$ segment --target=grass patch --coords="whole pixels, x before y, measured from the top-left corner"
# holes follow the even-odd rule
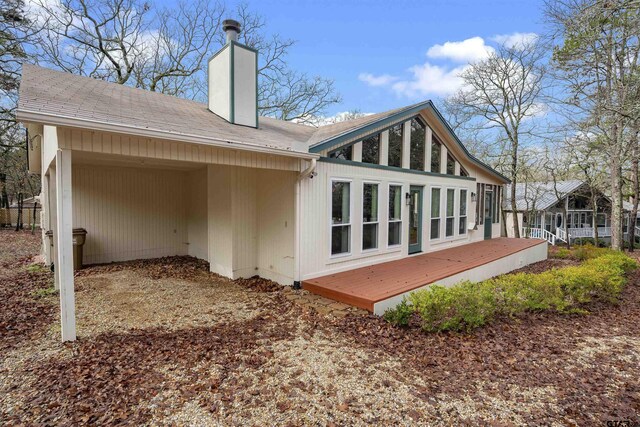
[[[59,294],[58,293],[58,289],[57,291],[52,283],[51,285],[46,288],[44,288],[38,289],[32,292],[32,295],[36,298],[45,298]]]
[[[42,264],[34,263],[35,264],[31,264],[26,268],[27,272],[32,273],[36,273],[43,272],[47,270]]]
[[[442,331],[468,331],[484,325],[500,315],[515,316],[526,312],[550,310],[562,313],[585,313],[584,305],[596,300],[616,303],[626,283],[626,275],[638,267],[637,262],[623,253],[591,246],[578,253],[576,257],[584,261],[581,265],[549,270],[542,273],[520,273],[502,276],[476,283],[466,281],[451,287],[436,285],[411,293],[396,307],[387,311],[383,318],[396,325],[407,325],[414,314],[420,318],[422,329],[429,332]]]

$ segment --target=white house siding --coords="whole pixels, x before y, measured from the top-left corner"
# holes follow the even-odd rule
[[[257,275],[286,284],[293,283],[294,235],[294,186],[296,177],[296,173],[223,166],[209,166],[208,178],[209,198],[209,257],[212,271],[233,278],[248,277]]]
[[[85,228],[89,233],[84,247],[84,262],[89,264],[187,254],[187,230],[185,190],[186,175],[184,172],[149,168],[107,167],[92,165],[74,165],[72,177],[73,199],[73,226]]]
[[[404,196],[409,190],[411,185],[423,186],[422,252],[428,252],[464,244],[484,239],[484,231],[482,226],[463,235],[457,235],[457,222],[454,227],[455,233],[454,238],[442,238],[430,241],[430,192],[432,186],[440,186],[443,190],[441,197],[444,201],[446,188],[467,189],[467,223],[475,222],[475,203],[471,203],[471,192],[476,192],[476,180],[427,175],[320,161],[317,168],[317,175],[314,179],[303,181],[301,199],[301,220],[302,224],[301,243],[301,274],[303,280],[328,274],[408,256],[408,231],[409,211],[405,203]],[[330,217],[331,183],[332,179],[351,181],[351,254],[330,256]],[[379,183],[379,226],[378,249],[364,252],[361,250],[362,228],[362,185],[364,181]],[[387,248],[388,218],[388,184],[401,184],[403,193],[402,208],[402,244],[398,247]],[[495,225],[492,235],[499,238],[500,230],[499,223]],[[458,213],[458,197],[456,193],[455,212]],[[444,203],[441,209],[444,222]]]
[[[127,156],[132,160],[137,157],[167,160],[173,160],[244,167],[296,171],[300,171],[300,160],[289,157],[224,148],[166,140],[139,137],[105,132],[85,131],[69,128],[57,128],[60,147],[80,151]]]
[[[187,207],[186,211],[187,227],[188,255],[201,259],[208,260],[208,243],[207,239],[208,221],[207,211],[208,207],[207,200],[207,167],[201,168],[187,173],[186,183]]]

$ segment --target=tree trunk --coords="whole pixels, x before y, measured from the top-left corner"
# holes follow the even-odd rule
[[[622,225],[621,221],[622,207],[621,180],[621,169],[619,156],[611,156],[611,200],[612,204],[611,217],[611,227],[612,231],[611,236],[611,248],[615,250],[621,250],[623,242]]]
[[[520,238],[519,222],[517,212],[518,212],[517,208],[516,197],[516,179],[514,174],[511,186],[511,210],[514,214],[513,216],[514,238]]]
[[[632,143],[632,175],[633,197],[633,204],[629,220],[628,236],[629,240],[629,251],[634,252],[635,240],[636,220],[638,212],[638,207],[640,200],[640,185],[638,173],[639,173],[639,147],[638,134],[636,133],[635,139]]]

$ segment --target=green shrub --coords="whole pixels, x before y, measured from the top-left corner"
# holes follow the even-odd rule
[[[393,308],[386,310],[383,316],[384,319],[390,323],[397,326],[406,326],[408,323],[410,318],[413,313],[413,308],[409,306],[406,300],[404,300],[399,304]]]
[[[450,330],[470,330],[483,325],[492,319],[496,312],[496,300],[493,288],[484,282],[476,283],[464,282],[452,287],[446,287],[435,285],[428,289],[415,292],[408,297],[414,311],[419,314],[422,320],[422,328],[427,331]]]
[[[580,261],[584,261],[596,258],[605,254],[612,251],[609,249],[603,248],[599,248],[595,246],[590,244],[588,244],[579,246],[573,251],[573,255],[576,259]]]
[[[525,312],[549,310],[576,313],[585,312],[582,306],[594,300],[616,302],[626,282],[625,275],[638,268],[638,263],[633,259],[620,252],[588,246],[579,254],[586,260],[581,265],[549,270],[538,274],[522,273],[501,276],[478,283],[464,282],[451,287],[434,285],[427,289],[414,292],[404,299],[401,304],[385,313],[384,318],[395,325],[407,325],[410,317],[415,313],[421,318],[423,331],[453,331],[470,330],[481,326],[489,322],[498,315],[514,316]]]
[[[561,247],[556,250],[557,251],[550,252],[550,258],[562,259],[566,259],[570,257],[571,255],[571,251],[566,248]]]

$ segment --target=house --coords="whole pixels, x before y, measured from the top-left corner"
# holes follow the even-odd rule
[[[521,236],[544,239],[551,243],[572,241],[582,238],[595,238],[596,226],[598,239],[611,240],[611,201],[605,194],[598,191],[595,195],[585,181],[578,180],[567,180],[554,182],[528,182],[516,184],[516,212]],[[506,189],[503,207],[505,216],[505,232],[508,237],[514,237],[514,214],[511,204],[511,184]],[[625,216],[623,231],[626,237],[629,222],[629,213],[633,206],[624,200],[623,205]],[[635,233],[640,236],[640,227]]]
[[[75,314],[72,253],[72,228],[87,229],[83,263],[89,264],[186,254],[209,261],[211,271],[233,279],[258,275],[285,285],[301,286],[379,312],[407,292],[434,281],[489,277],[546,257],[546,245],[501,238],[499,209],[505,177],[469,154],[431,101],[317,128],[257,115],[257,51],[236,42],[240,24],[225,21],[227,44],[208,61],[208,104],[200,103],[24,64],[17,117],[27,126],[31,146],[29,169],[42,176],[43,231],[52,229],[54,246],[44,245],[45,259],[55,264],[56,285],[60,290],[63,340],[75,340]],[[415,263],[394,274],[377,274],[379,299],[364,301],[353,284],[356,277],[371,284],[362,268],[397,269],[399,262]],[[418,275],[410,281],[403,274]],[[346,287],[339,292],[330,286]]]

